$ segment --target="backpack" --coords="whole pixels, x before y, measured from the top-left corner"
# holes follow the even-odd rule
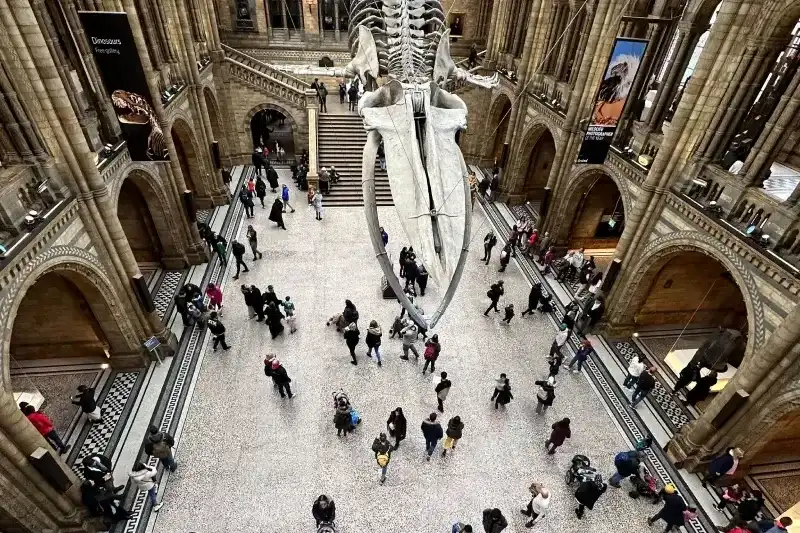
[[[387,466],[389,462],[390,458],[388,454],[380,453],[376,455],[376,460],[379,466],[383,468]]]
[[[153,444],[152,453],[151,455],[159,459],[167,458],[170,454],[170,447],[163,440]]]
[[[427,360],[434,360],[436,356],[436,348],[434,344],[429,344],[425,346],[424,357]]]
[[[614,463],[617,467],[621,464],[627,463],[631,458],[630,452],[625,451],[627,452],[620,452],[616,455],[614,459]]]

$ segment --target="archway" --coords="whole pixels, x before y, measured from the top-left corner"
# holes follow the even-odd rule
[[[254,113],[250,119],[249,126],[253,148],[264,146],[269,150],[268,158],[280,162],[294,159],[296,150],[293,133],[293,123],[285,113],[275,108],[263,108]]]
[[[549,130],[545,127],[531,149],[527,162],[522,193],[525,197],[525,201],[532,202],[542,201],[544,195],[544,190],[547,184],[553,162],[555,158],[556,150],[555,140]]]
[[[493,160],[500,161],[502,157],[502,152],[505,139],[509,125],[512,105],[509,97],[502,92],[496,99],[490,108],[488,116],[488,126],[490,129],[488,131],[490,135],[494,132],[490,140],[488,138],[486,146],[490,147],[490,152],[486,155]]]
[[[218,143],[221,157],[227,157],[229,154],[227,143],[227,139],[221,118],[221,114],[214,95],[210,88],[206,87],[203,92],[207,107],[212,131],[214,138]]]
[[[123,182],[120,188],[117,203],[117,214],[135,258],[139,264],[152,266],[153,263],[161,263],[166,254],[175,258],[181,255],[170,229],[169,212],[168,207],[160,200],[153,187],[139,171],[133,171]]]
[[[206,196],[205,191],[198,186],[202,186],[202,164],[199,159],[199,153],[197,149],[195,139],[190,126],[186,122],[181,119],[176,119],[173,123],[171,130],[171,134],[184,180],[187,188],[195,193],[196,196]]]

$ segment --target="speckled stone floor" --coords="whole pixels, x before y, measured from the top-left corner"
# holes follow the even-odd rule
[[[288,231],[277,230],[267,219],[267,211],[257,208],[254,222],[265,257],[237,282],[226,276],[224,321],[233,350],[206,353],[177,452],[179,470],[170,477],[154,530],[160,533],[191,532],[314,532],[311,504],[323,492],[335,499],[340,533],[445,533],[456,519],[472,524],[480,532],[481,511],[488,507],[500,507],[510,522],[509,531],[524,531],[525,518],[518,511],[529,501],[528,487],[533,480],[546,484],[554,495],[550,512],[536,528],[540,531],[612,531],[619,533],[648,531],[645,518],[657,509],[612,488],[580,522],[574,517],[575,500],[562,479],[573,453],[587,454],[607,477],[611,473],[614,455],[628,446],[584,376],[561,371],[555,404],[544,416],[535,415],[536,381],[547,374],[545,358],[556,329],[547,317],[513,318],[510,327],[501,324],[499,314],[484,318],[487,285],[502,277],[507,291],[502,303],[513,302],[519,314],[525,306],[529,286],[514,264],[499,275],[496,256],[489,267],[481,263],[482,239],[488,228],[479,207],[475,211],[473,248],[458,292],[437,329],[443,346],[435,377],[421,374],[422,363],[400,361],[401,341],[388,339],[388,330],[400,307],[395,301],[380,299],[380,271],[367,236],[363,209],[328,208],[321,223],[299,198],[297,213],[285,215]],[[265,325],[249,320],[238,287],[241,282],[275,286],[279,296],[291,295],[298,309],[297,333],[272,340]],[[430,464],[424,460],[420,421],[437,408],[434,390],[440,371],[447,371],[453,384],[443,421],[458,413],[467,427],[455,453],[442,460],[438,449]],[[369,319],[379,320],[384,330],[382,369],[364,356],[364,342],[358,347],[359,366],[352,366],[342,338],[324,322],[342,308],[346,297],[358,306],[363,336]],[[409,422],[408,438],[393,455],[386,484],[382,486],[370,444],[385,426],[390,410],[402,406]],[[332,423],[332,391],[343,387],[364,419],[354,434],[338,439]],[[293,380],[294,400],[281,400],[264,374],[262,361],[265,353],[277,352]],[[566,416],[572,418],[573,438],[553,456],[547,456],[543,445],[552,423]],[[503,371],[511,378],[515,400],[504,410],[495,410],[489,399],[495,378]],[[390,234],[390,252],[396,257],[404,241],[395,208],[382,208],[380,220]],[[422,307],[432,308],[441,291],[429,285]]]
[[[43,411],[51,418],[58,433],[63,439],[74,416],[80,408],[71,403],[71,397],[76,394],[77,386],[83,384],[91,384],[98,372],[76,372],[74,373],[64,373],[28,376],[24,374],[13,376],[12,381],[17,390],[23,390],[28,388],[37,389],[46,399]]]

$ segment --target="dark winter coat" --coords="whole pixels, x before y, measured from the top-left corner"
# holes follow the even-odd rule
[[[488,249],[490,249],[494,247],[497,243],[497,238],[493,233],[489,233],[485,236],[484,243],[484,247]],[[485,190],[484,193],[485,195]]]
[[[499,301],[500,296],[504,295],[504,287],[497,283],[492,284],[488,292],[488,295],[493,302]]]
[[[555,397],[554,391],[554,387],[548,383],[544,380],[535,381],[535,384],[540,386],[546,393],[546,399],[542,399],[537,395],[537,400],[538,402],[548,406],[552,406],[553,401]]]
[[[377,455],[382,454],[390,455],[393,448],[393,446],[389,440],[381,441],[379,437],[374,440],[371,448],[373,452]]]
[[[571,437],[571,430],[569,424],[564,424],[560,421],[552,425],[552,431],[549,440],[549,442],[558,446],[562,445],[566,439]]]
[[[251,304],[255,311],[259,314],[263,314],[264,302],[263,295],[259,289],[255,287],[251,287],[250,290],[252,303]]]
[[[90,413],[95,411],[97,407],[95,399],[95,389],[90,387],[81,392],[77,400],[73,400],[72,403],[80,406],[82,411],[86,413]]]
[[[392,411],[387,421],[387,428],[390,435],[400,440],[404,440],[406,436],[407,426],[407,422],[404,415],[397,415],[395,411]],[[390,423],[394,425],[394,431],[389,427]]]
[[[277,223],[283,226],[282,210],[283,212],[283,205],[280,199],[276,198],[271,208],[269,216],[269,220]]]
[[[684,525],[684,520],[683,511],[688,509],[684,500],[678,493],[674,493],[670,494],[664,494],[663,499],[664,505],[659,514],[664,521],[668,524],[679,526]]]
[[[637,387],[642,390],[648,392],[654,388],[656,382],[654,376],[645,370],[639,377],[637,381]]]
[[[260,154],[256,152],[255,151],[252,155],[252,163],[256,168],[257,169],[261,169],[263,166],[263,156]]]
[[[267,190],[266,183],[265,183],[259,175],[256,181],[255,189],[256,195],[260,198],[265,198]]]
[[[576,488],[575,496],[578,502],[592,510],[594,505],[599,498],[607,489],[607,485],[604,483],[598,487],[594,480],[585,480]]]
[[[528,308],[532,310],[536,308],[540,299],[542,295],[542,288],[538,285],[534,285],[531,289],[528,298]]]
[[[218,320],[212,320],[214,319],[208,321],[208,328],[211,333],[215,336],[219,336],[225,334],[226,330],[225,326]]]
[[[248,190],[242,189],[239,193],[239,198],[242,203],[247,207],[253,207],[253,203],[252,199],[251,194]]]
[[[281,364],[277,369],[273,369],[273,377],[272,375],[273,381],[277,384],[287,384],[291,382],[291,380],[285,368]]]
[[[448,421],[446,435],[452,439],[459,440],[462,436],[463,429],[465,424],[460,420],[456,421],[455,416]]]
[[[746,498],[740,502],[737,508],[738,515],[741,520],[747,522],[754,520],[761,509],[764,503],[763,499],[759,497],[760,498]]]
[[[427,441],[436,441],[441,440],[444,434],[441,424],[437,421],[432,422],[426,419],[422,422],[421,427],[424,436]]]
[[[511,391],[511,385],[504,385],[503,389],[499,393],[497,399],[498,403],[502,405],[507,405],[513,399],[513,395]]]
[[[348,347],[354,348],[359,342],[360,338],[360,332],[357,328],[355,329],[349,329],[344,332],[344,338]]]
[[[734,460],[730,453],[726,452],[725,454],[718,457],[712,460],[708,467],[708,472],[715,474],[724,474],[732,468],[734,464]]]
[[[717,382],[717,377],[712,375],[709,375],[702,377],[698,380],[693,388],[686,394],[687,402],[693,405],[706,399],[709,395],[712,388]]]
[[[370,348],[376,347],[381,345],[381,341],[382,333],[380,332],[380,328],[377,328],[377,332],[372,328],[368,328],[368,331],[365,340],[366,345]]]
[[[630,451],[626,453],[626,457],[619,459],[615,456],[615,466],[618,472],[621,476],[626,477],[639,473],[640,459],[637,451]]]
[[[238,258],[242,258],[245,254],[246,250],[245,246],[237,241],[232,244],[232,249],[231,247],[232,253],[233,255]]]
[[[267,290],[263,292],[262,296],[264,300],[264,305],[269,305],[269,303],[274,303],[277,309],[281,303],[280,300],[274,291]]]
[[[359,314],[355,306],[350,307],[346,306],[344,309],[342,314],[346,325],[348,325],[351,323],[357,323],[359,316]]]
[[[276,189],[279,185],[278,180],[279,182],[277,173],[274,168],[270,166],[266,170],[266,176],[270,186],[272,189]]]
[[[508,525],[507,521],[501,513],[498,520],[494,520],[491,515],[492,509],[485,509],[483,512],[483,517],[482,521],[484,530],[487,533],[499,533],[505,529]]]
[[[333,500],[328,499],[328,507],[322,508],[319,504],[322,497],[321,495],[314,503],[312,507],[312,514],[315,519],[320,522],[331,522],[335,520],[336,512],[335,504]]]

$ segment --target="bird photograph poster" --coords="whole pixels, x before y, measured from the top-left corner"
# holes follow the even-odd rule
[[[619,120],[621,116],[647,46],[648,40],[617,38],[616,40],[595,100],[589,125],[579,152],[577,163],[600,164],[604,162]]]

